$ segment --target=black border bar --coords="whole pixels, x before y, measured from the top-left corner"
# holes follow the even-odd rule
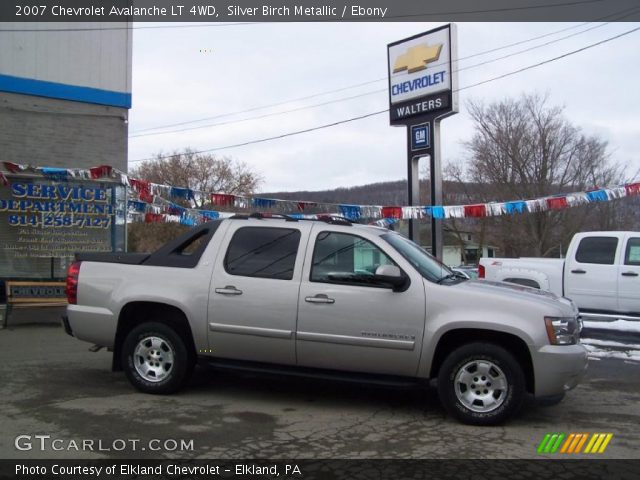
[[[636,0],[430,0],[426,1],[402,0],[268,0],[261,2],[254,0],[1,0],[0,5],[0,22],[211,22],[368,22],[383,21],[400,22],[531,21],[617,21],[640,21],[640,6]],[[135,13],[127,8],[138,9]]]
[[[416,460],[246,460],[166,460],[0,460],[0,479],[33,479],[88,478],[109,480],[114,479],[188,479],[194,480],[219,478],[260,479],[351,479],[429,479],[478,478],[510,478],[544,480],[594,479],[621,480],[640,478],[640,460],[608,460],[592,458],[566,460],[550,455],[548,459],[532,460],[470,459]]]

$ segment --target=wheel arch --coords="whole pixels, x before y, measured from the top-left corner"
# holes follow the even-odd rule
[[[495,280],[498,281],[526,286],[547,291],[551,290],[551,281],[548,274],[544,273],[544,272],[521,268],[506,268],[498,272]]]
[[[507,283],[511,283],[538,289],[541,289],[541,285],[537,280],[525,278],[515,277],[508,277],[501,281],[503,281]]]
[[[113,351],[112,371],[122,371],[121,357],[122,345],[127,333],[140,324],[152,321],[164,324],[172,328],[182,337],[186,344],[189,351],[195,358],[196,354],[196,349],[190,324],[186,315],[181,309],[172,305],[160,302],[142,301],[135,301],[127,304],[122,308],[119,315]]]
[[[510,333],[493,330],[472,328],[460,328],[445,332],[438,341],[432,360],[430,370],[429,378],[437,378],[440,369],[445,359],[453,350],[466,344],[478,342],[485,342],[494,344],[503,348],[513,355],[522,367],[525,378],[525,387],[528,393],[534,393],[535,389],[535,378],[532,359],[529,349],[525,341],[516,335]]]

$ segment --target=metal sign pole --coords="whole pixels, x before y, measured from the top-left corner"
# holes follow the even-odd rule
[[[408,189],[408,201],[410,206],[420,206],[419,160],[423,157],[428,157],[430,166],[430,206],[443,206],[442,179],[440,148],[440,119],[435,118],[427,122],[416,125],[408,125],[407,130],[408,137],[407,141]],[[431,216],[431,249],[434,256],[441,259],[443,252],[443,227],[441,219],[437,219]],[[416,218],[409,220],[409,238],[420,245],[419,222]]]
[[[407,142],[407,163],[408,171],[407,175],[408,187],[408,206],[416,206],[420,204],[419,162],[419,156],[416,156],[411,147],[412,143],[411,139],[412,133],[412,128],[408,125],[407,130],[408,139]],[[418,219],[410,219],[408,222],[408,235],[411,240],[420,245],[420,240],[419,223]]]
[[[432,135],[431,142],[432,147],[430,154],[430,184],[431,190],[430,194],[431,206],[443,206],[441,158],[440,151],[440,120],[437,119],[432,122],[431,135]],[[443,258],[443,229],[442,220],[431,216],[431,244],[432,254],[442,261]]]

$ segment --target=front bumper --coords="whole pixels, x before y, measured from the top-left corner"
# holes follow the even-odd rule
[[[581,344],[564,346],[548,345],[541,347],[533,352],[532,359],[534,368],[535,384],[535,397],[542,397],[562,394],[566,391],[575,388],[582,379],[586,371],[588,363],[587,351]]]

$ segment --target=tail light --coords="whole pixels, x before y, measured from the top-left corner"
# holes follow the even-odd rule
[[[78,278],[80,270],[81,262],[74,262],[69,266],[67,274],[65,293],[69,304],[77,304]]]
[[[478,270],[478,277],[481,278],[485,278],[485,268],[483,265],[479,265]]]

